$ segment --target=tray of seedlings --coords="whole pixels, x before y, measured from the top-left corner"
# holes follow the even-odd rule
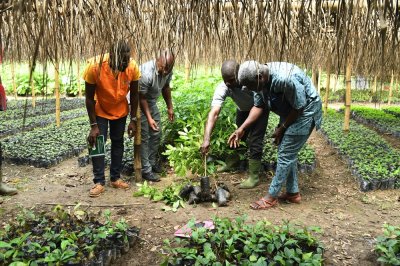
[[[0,265],[27,265],[31,266],[52,265],[80,265],[85,266],[110,265],[134,246],[135,242],[139,239],[139,229],[136,227],[130,227],[124,219],[115,222],[110,219],[110,211],[104,211],[104,222],[99,222],[97,218],[91,216],[75,207],[72,212],[64,210],[61,206],[56,206],[52,213],[36,213],[24,211],[24,213],[19,214],[13,223],[6,225],[4,230],[0,230]]]
[[[247,224],[244,217],[238,217],[234,220],[216,217],[209,221],[198,221],[192,220],[176,232],[174,236],[179,236],[172,240],[168,239],[164,240],[163,250],[164,256],[163,266],[175,265],[268,265],[323,265],[323,258],[324,248],[314,235],[320,232],[320,229],[316,227],[302,228],[296,227],[285,221],[281,226],[275,226],[266,221],[261,221],[255,224]]]

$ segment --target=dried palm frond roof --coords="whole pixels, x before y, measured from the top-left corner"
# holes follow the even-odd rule
[[[174,1],[154,0],[27,0],[9,1],[2,0],[0,4],[0,43],[3,47],[5,59],[38,61],[71,60],[86,58],[104,52],[116,39],[125,38],[133,45],[137,59],[144,60],[153,57],[157,50],[164,47],[172,47],[178,54],[177,60],[183,61],[184,53],[192,63],[217,64],[228,58],[235,58],[240,61],[248,59],[256,59],[260,61],[290,61],[310,67],[325,67],[329,64],[342,73],[347,60],[351,61],[354,72],[382,76],[393,71],[399,73],[400,52],[399,41],[400,10],[398,0],[316,0],[278,1],[236,0],[226,1],[222,0],[196,1],[178,0]]]

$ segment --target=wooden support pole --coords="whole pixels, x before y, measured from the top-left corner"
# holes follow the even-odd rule
[[[60,127],[60,90],[59,71],[59,64],[58,60],[56,60],[55,65],[55,90],[56,108],[56,123],[57,127]]]
[[[330,85],[330,64],[328,63],[326,71],[326,89],[324,103],[324,115],[328,114],[327,113],[329,99]]]
[[[336,92],[337,90],[337,86],[339,78],[339,74],[337,72],[335,76],[334,74],[334,83],[333,92]]]
[[[35,91],[34,80],[33,75],[34,77],[34,72],[32,72],[31,85],[30,83],[32,94],[32,107],[35,108],[36,106],[36,96]]]
[[[319,87],[317,86],[318,84],[317,85],[318,76],[317,78],[318,74],[317,72],[316,74],[316,71],[314,67],[312,69],[312,75],[311,79],[312,77],[312,82],[315,88]]]
[[[185,80],[187,83],[190,79],[190,63],[189,56],[188,52],[185,52]]]
[[[377,75],[375,75],[374,79],[374,83],[371,89],[371,93],[370,102],[375,101],[376,97],[377,87]]]
[[[140,106],[139,104],[138,109],[136,115],[137,119],[136,124],[136,132],[134,142],[134,160],[135,178],[135,182],[138,183],[142,182],[142,176],[141,169],[142,171],[141,156],[141,115]]]
[[[321,67],[318,68],[317,79],[317,87],[318,93],[320,96],[321,90],[321,77],[322,71]]]
[[[82,91],[81,84],[80,80],[81,82],[80,69],[80,60],[77,60],[77,75],[76,79],[77,79],[78,92],[78,96],[81,97],[82,97]]]
[[[349,131],[350,118],[351,100],[351,64],[349,60],[346,67],[346,88],[345,107],[345,115],[343,131]]]
[[[394,79],[394,72],[392,69],[391,81],[389,90],[388,101],[388,105],[391,105],[392,97],[393,93]]]
[[[13,93],[14,95],[15,101],[17,98],[17,89],[15,79],[15,64],[13,59],[12,58],[11,64],[12,80]]]

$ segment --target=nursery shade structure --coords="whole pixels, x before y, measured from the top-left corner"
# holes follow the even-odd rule
[[[256,59],[261,62],[272,61],[287,61],[299,64],[309,69],[326,69],[327,64],[331,64],[331,73],[344,73],[347,60],[351,61],[353,74],[361,74],[390,80],[392,71],[397,75],[400,67],[396,62],[400,62],[399,31],[400,19],[399,0],[334,0],[263,1],[257,0],[218,0],[198,1],[178,0],[174,1],[154,0],[21,0],[2,0],[0,6],[0,38],[4,59],[16,61],[28,60],[34,68],[36,62],[73,60],[92,57],[97,54],[105,52],[115,40],[123,38],[129,41],[134,49],[134,57],[140,62],[153,57],[160,48],[172,47],[178,55],[177,60],[182,63],[186,60],[196,64],[219,65],[223,59],[234,58],[240,61],[248,59]]]

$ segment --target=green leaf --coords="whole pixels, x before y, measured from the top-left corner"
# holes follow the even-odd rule
[[[0,241],[0,248],[12,248],[12,247],[9,243],[2,241]]]
[[[258,258],[258,256],[253,253],[249,258],[249,261],[252,262],[256,262]]]

